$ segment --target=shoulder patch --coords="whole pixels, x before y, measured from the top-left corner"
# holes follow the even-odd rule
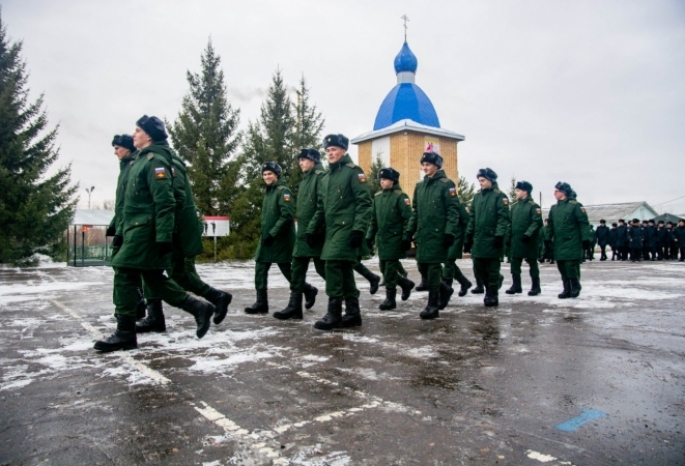
[[[411,204],[411,202],[409,198],[407,197],[404,198],[404,203],[408,206],[412,205]]]
[[[569,203],[573,204],[577,204],[579,203],[575,200],[569,200]]]
[[[154,154],[153,152],[149,152],[147,155],[147,157],[148,161],[153,159],[154,158]]]
[[[359,173],[357,176],[360,183],[366,183],[367,181],[366,175],[363,173]]]
[[[586,209],[584,207],[580,207],[581,212],[586,213]]]
[[[450,178],[440,178],[440,181],[444,183],[449,183],[451,180],[448,179]]]
[[[378,196],[382,194],[382,191],[377,191],[379,192],[376,192],[374,196]]]
[[[510,204],[509,203],[509,202],[508,198],[504,197],[503,196],[502,201],[505,206]]]
[[[318,174],[316,175],[321,174],[325,172],[321,170],[316,169],[318,170],[315,170],[315,174]]]
[[[457,191],[455,187],[450,187],[449,189],[449,193],[450,197],[456,197],[457,195]]]
[[[284,186],[280,185],[278,186],[277,187],[278,190],[283,190],[284,188]]]
[[[535,201],[531,199],[527,202],[529,202],[529,204],[534,205],[536,205]]]
[[[167,177],[167,172],[165,167],[159,166],[161,167],[158,167],[154,168],[154,173],[155,179],[161,180],[162,179],[166,179]]]
[[[350,162],[348,163],[344,165],[350,168],[354,168],[357,166],[352,162]]]
[[[283,193],[283,200],[286,202],[290,202],[291,200],[291,195],[288,193]]]

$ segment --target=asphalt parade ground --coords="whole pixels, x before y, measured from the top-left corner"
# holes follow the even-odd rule
[[[200,274],[209,284],[235,293],[228,318],[199,341],[194,335],[195,323],[188,313],[166,306],[167,334],[140,334],[138,350],[105,354],[91,350],[94,339],[112,333],[111,268],[72,268],[53,266],[29,269],[0,268],[0,465],[325,465],[685,465],[685,264],[676,262],[617,263],[596,261],[583,265],[582,295],[576,300],[557,300],[562,285],[555,266],[542,266],[542,296],[504,295],[510,283],[508,272],[497,309],[483,308],[481,295],[455,296],[437,321],[419,320],[428,293],[415,293],[395,311],[378,311],[385,289],[371,297],[366,281],[359,276],[363,327],[327,333],[314,330],[311,325],[326,312],[323,282],[310,271],[311,282],[321,290],[316,305],[301,321],[281,322],[270,316],[247,316],[241,310],[254,301],[252,262],[198,266]],[[289,290],[275,267],[270,276],[270,313],[286,306]],[[403,261],[413,281],[419,281],[414,261]],[[471,261],[457,262],[471,279]],[[524,290],[531,284],[524,268]]]

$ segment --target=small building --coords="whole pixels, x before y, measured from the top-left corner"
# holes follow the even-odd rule
[[[87,209],[76,209],[72,220],[66,233],[67,239],[67,265],[76,267],[95,266],[107,265],[110,259],[111,247],[111,238],[106,238],[106,230],[114,216],[114,212],[109,210]]]
[[[666,225],[669,221],[676,225],[678,224],[678,223],[681,219],[685,219],[685,214],[683,215],[676,215],[668,213],[664,213],[664,214],[659,215],[656,217],[654,217],[655,222],[663,221]]]
[[[418,60],[405,41],[394,61],[397,83],[384,99],[377,113],[372,131],[353,138],[351,142],[358,145],[358,156],[359,166],[368,174],[374,162],[379,158],[383,166],[391,166],[401,173],[401,183],[405,192],[412,196],[416,183],[423,179],[419,161],[424,151],[431,150],[441,155],[444,160],[443,168],[450,179],[458,183],[458,162],[457,145],[466,138],[455,132],[441,128],[437,113],[431,101],[426,94],[415,82]]]
[[[596,227],[600,225],[600,220],[604,219],[609,227],[613,222],[617,223],[619,219],[623,219],[628,222],[637,217],[640,221],[654,219],[659,215],[648,203],[644,202],[636,202],[594,205],[583,205],[586,210],[590,223]],[[547,219],[550,208],[543,208],[543,218]]]

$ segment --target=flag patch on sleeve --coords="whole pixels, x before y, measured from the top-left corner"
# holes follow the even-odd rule
[[[538,215],[541,215],[541,210],[542,209],[538,208],[537,207],[536,212]]]
[[[291,200],[291,195],[287,193],[284,193],[283,196],[284,201],[286,202],[290,202]]]
[[[408,197],[405,197],[404,200],[405,204],[408,206],[410,205],[410,201]]]
[[[163,179],[167,178],[167,176],[166,169],[163,167],[156,167],[154,170],[154,174],[156,179]]]
[[[509,200],[507,198],[503,198],[503,203],[504,205],[508,205],[509,204]]]
[[[452,187],[453,188],[449,188],[449,193],[451,197],[456,197],[457,193],[456,188]]]
[[[358,173],[358,178],[361,183],[366,183],[367,181],[367,179],[364,173],[360,173],[359,175]]]

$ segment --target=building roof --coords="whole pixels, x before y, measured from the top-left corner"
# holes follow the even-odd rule
[[[379,130],[374,130],[358,136],[350,141],[355,144],[404,131],[411,131],[462,141],[466,138],[462,135],[452,131],[421,124],[411,119],[403,119]]]
[[[405,39],[405,41],[400,51],[396,57],[395,56],[394,65],[396,73],[405,72],[411,72],[415,73],[418,66],[418,62],[417,58],[411,50]]]
[[[594,205],[584,205],[590,223],[598,223],[603,219],[608,223],[615,222],[620,219],[625,219],[627,222],[633,218],[635,213],[640,207],[644,206],[651,215],[650,218],[654,218],[659,214],[653,208],[644,202],[636,202]],[[548,207],[543,209],[544,217],[549,212],[550,208]]]
[[[685,219],[685,214],[681,215],[676,215],[668,213],[665,213],[654,217],[655,222],[662,221],[664,221],[664,223],[668,223],[669,221],[673,223],[678,223],[681,219]]]
[[[76,209],[70,225],[81,225],[104,226],[108,226],[113,218],[114,216],[114,212],[109,210],[91,209]]]

